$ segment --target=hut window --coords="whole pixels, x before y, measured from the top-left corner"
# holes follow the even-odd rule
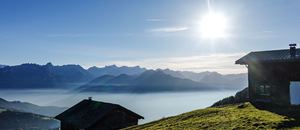
[[[267,85],[259,85],[257,89],[257,92],[259,95],[270,96],[271,86]]]

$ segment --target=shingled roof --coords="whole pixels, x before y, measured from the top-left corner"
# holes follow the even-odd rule
[[[252,52],[246,55],[235,62],[237,64],[246,64],[258,62],[287,62],[300,61],[300,49],[296,49],[296,55],[295,57],[291,57],[290,53],[290,49],[285,49],[281,50],[277,50],[265,51]]]
[[[69,109],[58,115],[55,118],[66,123],[71,124],[77,127],[78,128],[87,128],[91,126],[100,120],[104,117],[110,112],[115,109],[120,109],[124,111],[130,115],[135,117],[138,119],[143,119],[145,118],[141,116],[117,104],[114,104],[96,101],[90,100],[84,100]]]

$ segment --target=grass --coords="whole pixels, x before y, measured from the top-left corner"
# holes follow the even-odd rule
[[[251,130],[258,129],[286,129],[284,128],[295,129],[300,128],[294,125],[293,126],[285,125],[283,124],[296,121],[292,118],[290,118],[263,110],[259,110],[249,103],[246,103],[242,105],[231,105],[220,107],[214,107],[203,109],[193,111],[176,116],[166,118],[156,121],[141,125],[125,128],[128,130],[143,130],[141,129],[150,130],[180,130],[184,129],[186,130],[207,129],[247,129]]]

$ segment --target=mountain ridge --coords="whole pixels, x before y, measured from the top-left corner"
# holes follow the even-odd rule
[[[28,88],[52,88],[73,86],[80,83],[89,81],[89,80],[93,79],[93,76],[88,73],[85,69],[78,65],[73,65],[53,66],[50,62],[45,65],[41,65],[29,63],[25,63],[27,64],[20,64],[22,65],[3,67],[5,68],[0,68],[0,84],[1,88],[17,89]]]
[[[221,74],[217,72],[213,72],[207,71],[196,73],[197,72],[185,71],[176,71],[168,69],[158,69],[165,73],[175,77],[186,79],[189,79],[194,81],[199,82],[206,84],[210,84],[212,86],[216,86],[224,88],[229,87],[239,89],[242,87],[246,87],[247,85],[247,76],[249,76],[245,73],[235,74]]]
[[[136,66],[132,67],[124,66],[119,67],[115,65],[107,65],[109,66],[102,67],[98,67],[94,66],[87,69],[87,71],[88,71],[92,74],[97,77],[104,75],[111,75],[116,76],[121,74],[134,75],[138,75],[147,70],[146,68],[141,68],[140,66]]]
[[[14,101],[8,101],[2,98],[0,98],[0,107],[3,108],[10,110],[12,110],[21,112],[32,113],[47,116],[51,116],[51,117],[55,116],[60,113],[67,109],[67,108],[51,106],[40,106],[30,103],[26,102]]]
[[[130,84],[131,86],[135,83],[128,83],[133,82],[138,83],[131,78],[137,77],[146,72],[161,72],[167,75],[171,76],[179,82],[183,79],[188,80],[216,88],[225,89],[240,89],[247,86],[247,74],[231,74],[225,75],[215,72],[210,72],[208,71],[196,73],[197,72],[183,71],[176,71],[169,69],[157,69],[155,70],[143,68],[139,66],[130,67],[124,66],[119,67],[115,65],[110,65],[100,68],[96,67],[92,67],[85,69],[79,65],[72,64],[66,65],[56,66],[49,62],[44,65],[29,63],[13,66],[8,66],[0,69],[0,89],[67,89],[75,89],[88,83],[92,84],[92,82],[98,83],[100,82],[95,82],[102,76],[110,76],[110,78],[117,78],[113,76],[122,76],[114,80],[119,80],[118,84]],[[147,83],[152,84],[160,79],[154,80],[155,78],[152,78],[153,80]],[[110,81],[114,84],[117,84],[117,82]],[[150,87],[151,86],[145,84],[142,86],[146,86]],[[126,76],[129,79],[125,79]]]
[[[107,81],[107,74],[103,77],[97,77],[98,81],[95,82],[95,80],[80,87],[81,92],[82,91],[105,92],[112,92],[112,90],[116,91],[117,92],[133,92],[140,93],[151,92],[155,92],[160,91],[158,92],[167,91],[182,91],[203,90],[212,90],[217,88],[208,87],[210,86],[203,84],[187,79],[182,79],[163,73],[165,72],[154,70],[147,70],[138,76],[134,76],[123,74],[124,75],[114,76],[110,76]]]

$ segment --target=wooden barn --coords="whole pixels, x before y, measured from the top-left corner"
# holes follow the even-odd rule
[[[106,103],[105,102],[93,101],[90,97],[88,100],[84,100],[80,102],[74,106],[60,114],[55,117],[56,119],[60,120],[61,124],[61,130],[114,130],[123,128],[138,124],[138,120],[140,119],[144,119],[143,117],[121,106],[116,104]]]
[[[287,106],[294,105],[300,105],[300,49],[296,49],[296,44],[290,44],[290,49],[276,50],[252,52],[243,57],[236,61],[236,65],[237,64],[245,65],[248,69],[249,96],[250,101],[255,102],[266,102],[274,104]]]

